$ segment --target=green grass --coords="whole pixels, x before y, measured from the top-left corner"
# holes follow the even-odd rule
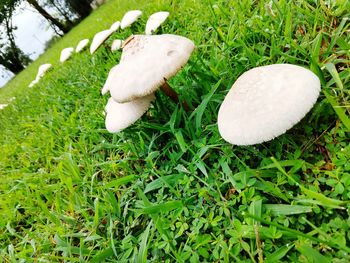
[[[0,112],[0,261],[9,262],[233,262],[350,262],[350,122],[349,117],[350,51],[350,23],[346,18],[349,7],[349,1],[334,1],[331,6],[310,1],[254,1],[136,0],[130,1],[112,0],[97,10],[0,91],[0,103],[5,103],[14,95],[17,99]],[[188,64],[170,83],[193,110],[187,113],[160,93],[149,112],[138,122],[120,134],[110,134],[105,130],[103,112],[107,97],[101,97],[100,90],[111,67],[119,62],[120,54],[101,48],[92,58],[87,51],[77,55],[62,65],[58,61],[61,48],[76,45],[80,40],[108,27],[129,9],[141,9],[144,13],[140,22],[124,32],[116,32],[112,38],[125,38],[131,33],[142,33],[147,18],[153,11],[166,10],[172,13],[161,32],[183,35],[193,40],[197,47]],[[295,127],[274,140],[260,145],[245,147],[232,146],[221,139],[216,123],[218,109],[229,89],[238,76],[250,68],[271,63],[292,63],[311,68],[322,80],[321,96],[311,112]],[[53,62],[54,68],[32,90],[26,87],[35,77],[38,65]]]

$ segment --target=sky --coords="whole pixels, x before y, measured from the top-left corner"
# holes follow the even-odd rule
[[[15,32],[15,37],[16,43],[22,51],[30,56],[31,59],[35,59],[44,52],[45,42],[49,40],[54,34],[54,30],[50,27],[48,22],[33,8],[24,0],[18,8],[17,8],[13,18],[13,24],[18,28]],[[11,72],[7,71],[0,65],[0,87],[4,85],[13,75]]]

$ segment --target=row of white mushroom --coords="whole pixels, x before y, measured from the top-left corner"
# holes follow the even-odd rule
[[[319,78],[311,71],[300,66],[288,64],[275,64],[251,69],[240,76],[233,85],[220,107],[218,114],[218,126],[220,135],[229,143],[237,145],[251,145],[268,141],[284,133],[302,119],[312,107],[318,98],[321,86]],[[166,81],[176,74],[187,62],[195,47],[194,43],[189,39],[182,36],[168,34],[158,35],[150,35],[168,18],[169,12],[157,12],[149,17],[144,35],[133,35],[124,41],[117,39],[112,42],[112,51],[123,47],[120,62],[110,70],[108,77],[101,91],[103,95],[109,92],[111,96],[105,108],[106,115],[105,124],[106,128],[109,132],[116,133],[125,129],[137,121],[148,109],[155,98],[154,94],[159,87],[172,99],[178,102],[178,96]],[[124,29],[132,24],[141,16],[142,12],[137,9],[126,13],[121,21],[116,22],[108,29],[100,32],[95,35],[90,46],[90,53],[93,54],[102,43],[114,32],[120,28]],[[61,58],[66,60],[73,51],[73,47],[62,50]],[[89,39],[84,39],[77,45],[76,52],[79,52],[87,46]],[[188,111],[186,102],[182,102],[184,109]]]
[[[131,26],[135,22],[139,19],[142,14],[141,10],[133,10],[126,12],[121,21],[117,21],[113,23],[109,29],[98,32],[93,38],[92,42],[90,46],[90,54],[92,54],[115,32],[119,29],[124,29]],[[145,34],[151,34],[166,20],[170,12],[162,11],[153,14],[150,16],[146,24]],[[63,63],[71,57],[74,52],[78,53],[85,49],[89,43],[89,39],[82,39],[75,48],[71,47],[64,48],[61,52],[60,57],[60,62]],[[29,85],[29,87],[33,87],[36,83],[37,84],[47,71],[51,68],[52,64],[44,64],[39,67],[38,72],[36,77]],[[123,41],[119,39],[115,39],[111,46],[111,51],[115,51],[120,49],[122,45]]]

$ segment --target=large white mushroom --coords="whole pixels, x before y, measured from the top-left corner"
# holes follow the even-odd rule
[[[106,39],[107,41],[108,37],[114,32],[110,29],[108,29],[97,33],[94,37],[91,44],[90,49],[90,53],[93,54]]]
[[[117,21],[111,25],[110,30],[114,31],[113,32],[117,31],[120,27],[120,23],[121,25],[120,21]]]
[[[106,128],[109,132],[116,133],[128,127],[137,121],[148,109],[151,103],[155,98],[154,94],[150,94],[150,95],[143,97],[127,103],[119,103],[114,101],[113,98],[110,98],[105,108],[106,114],[105,124]]]
[[[177,96],[166,82],[170,78],[176,74],[187,62],[191,54],[195,47],[194,43],[190,40],[184,37],[176,35],[164,34],[166,35],[151,35],[153,36],[137,35],[133,36],[125,41],[121,58],[119,65],[111,70],[112,74],[109,75],[102,92],[106,93],[109,90],[114,100],[120,103],[128,102],[153,93],[160,87],[173,99],[177,101]]]
[[[109,132],[117,132],[129,126],[142,116],[154,99],[154,92],[161,86],[162,90],[174,101],[178,102],[178,97],[175,91],[167,84],[166,80],[176,74],[186,63],[195,47],[194,43],[187,38],[175,35],[164,35],[152,36],[139,35],[128,38],[123,45],[123,52],[121,58],[120,63],[112,68],[102,89],[102,95],[110,91],[112,96],[109,100],[106,110],[107,114],[106,119],[106,127]],[[114,107],[114,116],[109,113],[111,107]],[[132,112],[131,119],[128,115],[128,111]],[[187,110],[187,104],[183,103],[185,110]]]
[[[66,60],[70,58],[71,55],[74,50],[74,48],[73,47],[70,47],[66,48],[61,51],[60,60],[61,63],[65,62]]]
[[[121,48],[123,41],[119,39],[115,39],[112,43],[111,47],[111,51],[114,51],[112,52],[119,50]]]
[[[139,10],[133,10],[126,12],[122,19],[120,25],[121,29],[124,29],[132,25],[142,14],[143,13]]]
[[[169,12],[163,11],[152,14],[150,17],[149,17],[146,24],[145,33],[146,35],[150,35],[154,32],[155,32],[158,27],[166,20],[169,15]]]
[[[75,50],[76,53],[78,53],[84,49],[88,44],[89,43],[89,39],[84,39],[80,41],[77,46]]]
[[[218,126],[220,134],[227,142],[237,145],[252,145],[268,141],[284,133],[301,120],[312,107],[318,98],[320,90],[320,80],[314,73],[309,70],[299,66],[288,64],[275,64],[251,69],[240,76],[234,84],[225,98],[220,108],[218,116]]]

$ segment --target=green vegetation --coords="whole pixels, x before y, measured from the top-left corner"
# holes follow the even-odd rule
[[[0,258],[5,262],[111,262],[281,262],[350,262],[350,146],[349,142],[350,24],[345,17],[349,1],[333,1],[333,6],[307,1],[280,0],[272,2],[247,0],[240,1],[178,0],[123,1],[113,0],[102,6],[57,43],[0,91],[0,103],[4,103],[14,95],[17,99],[0,113]],[[142,33],[147,18],[153,11],[166,10],[171,14],[162,32],[183,35],[193,40],[197,47],[188,64],[170,83],[193,110],[187,113],[160,93],[154,105],[140,121],[120,134],[109,134],[104,128],[103,109],[108,97],[101,97],[100,92],[110,68],[118,62],[121,55],[102,48],[92,57],[85,51],[62,65],[58,64],[60,49],[76,45],[78,41],[108,27],[129,9],[141,9],[144,13],[140,22],[124,32],[116,32],[112,38],[126,38],[131,32]],[[309,67],[322,79],[322,92],[317,104],[301,123],[273,141],[251,147],[237,147],[224,142],[219,136],[216,123],[218,109],[226,93],[238,76],[250,68],[271,63],[292,63]],[[26,87],[35,76],[38,64],[53,63],[54,70],[46,75],[38,85],[31,89]]]

